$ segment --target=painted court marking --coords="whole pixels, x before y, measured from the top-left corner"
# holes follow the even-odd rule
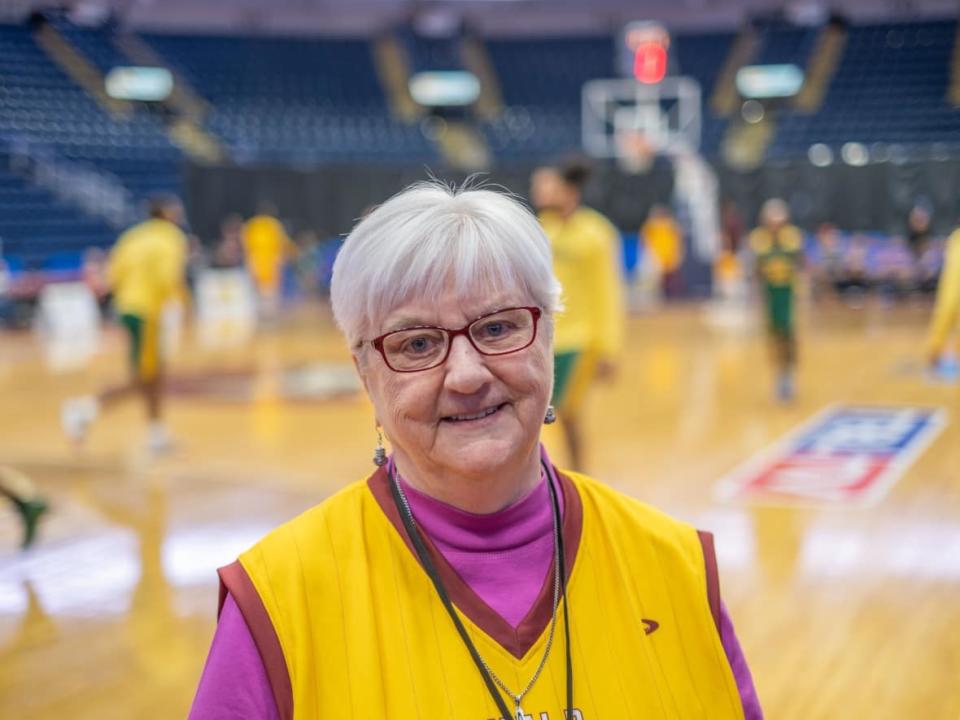
[[[846,506],[866,506],[880,501],[903,474],[932,442],[948,423],[945,409],[904,406],[839,406],[827,408],[719,480],[714,493],[720,500],[739,500],[778,505],[793,504]]]

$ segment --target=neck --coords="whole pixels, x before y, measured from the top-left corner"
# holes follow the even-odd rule
[[[497,512],[511,505],[534,489],[541,477],[540,460],[540,447],[538,442],[522,460],[508,465],[486,469],[475,474],[421,466],[399,449],[395,449],[394,460],[398,472],[407,483],[420,492],[455,508],[474,514],[489,514]]]

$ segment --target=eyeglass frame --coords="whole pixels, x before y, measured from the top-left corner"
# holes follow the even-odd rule
[[[543,309],[537,306],[519,306],[499,309],[476,318],[459,329],[451,329],[438,326],[422,325],[396,329],[383,334],[369,341],[372,346],[379,352],[385,364],[391,371],[399,373],[414,373],[433,369],[442,365],[446,362],[452,349],[453,341],[457,336],[465,336],[471,346],[480,354],[486,357],[498,357],[513,354],[529,348],[536,340],[538,334],[539,322],[544,313]],[[383,343],[388,336],[398,333],[421,329],[442,331],[447,339],[446,351],[441,359],[434,364],[423,368],[404,370],[397,369],[392,366],[387,358]],[[491,353],[481,350],[470,335],[469,330],[474,324],[493,316],[513,310],[524,310],[529,311],[533,319],[533,332],[529,342],[519,348],[497,353]]]

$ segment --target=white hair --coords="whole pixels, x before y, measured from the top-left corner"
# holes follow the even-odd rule
[[[352,347],[370,336],[392,310],[413,298],[438,298],[451,284],[457,294],[490,293],[516,288],[523,291],[534,303],[550,313],[560,310],[560,284],[553,272],[550,244],[535,216],[521,203],[507,193],[484,189],[448,187],[436,181],[414,184],[379,206],[352,229],[334,263],[330,295],[335,319]]]

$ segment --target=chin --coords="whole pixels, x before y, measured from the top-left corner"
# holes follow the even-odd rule
[[[451,471],[464,476],[488,475],[499,472],[513,464],[522,461],[521,454],[522,444],[519,439],[479,438],[454,448],[444,454],[449,461],[444,463]]]

